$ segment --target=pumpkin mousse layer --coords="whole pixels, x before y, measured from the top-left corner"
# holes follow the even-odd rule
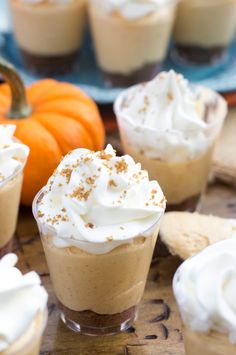
[[[54,1],[46,0],[33,1],[21,0],[11,0],[10,5],[14,28],[15,37],[21,49],[28,64],[37,70],[43,70],[49,73],[55,71],[65,71],[70,69],[82,44],[84,30],[86,18],[86,0],[68,0],[62,1],[58,0]]]
[[[167,210],[180,210],[187,209],[191,211],[195,210],[198,201],[206,186],[214,145],[220,131],[227,112],[227,106],[225,100],[218,94],[208,89],[198,86],[193,86],[181,75],[172,71],[162,72],[154,79],[146,83],[134,86],[123,92],[118,98],[115,104],[115,112],[117,117],[122,141],[125,152],[141,163],[144,168],[148,170],[151,179],[157,179],[164,192],[167,199]]]
[[[17,219],[23,176],[23,169],[29,153],[29,148],[13,138],[15,127],[14,125],[0,125],[0,255],[3,254],[10,249],[12,239],[15,231]]]
[[[71,322],[77,323],[81,322],[80,327],[85,327],[97,329],[115,327],[115,332],[120,330],[121,324],[135,319],[136,313],[136,307],[142,297],[159,227],[159,223],[165,208],[165,198],[157,182],[149,180],[147,172],[141,169],[140,164],[136,164],[130,156],[117,157],[112,147],[108,145],[105,150],[95,153],[85,149],[77,149],[66,156],[35,200],[33,209],[42,236],[42,240],[51,277],[56,295],[61,304],[62,318],[66,323]]]

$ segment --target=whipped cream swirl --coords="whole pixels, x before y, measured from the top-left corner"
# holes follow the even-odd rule
[[[219,95],[207,89],[201,87],[191,86],[187,80],[180,74],[177,74],[172,70],[168,72],[162,72],[150,82],[132,87],[120,95],[115,104],[115,110],[121,133],[123,132],[130,144],[137,150],[143,151],[146,156],[150,158],[176,162],[191,158],[203,152],[208,148],[216,134],[215,129],[219,131],[227,112],[227,106],[225,100]]]
[[[118,12],[123,17],[129,20],[134,20],[145,16],[159,9],[164,6],[168,5],[168,4],[177,2],[177,0],[120,0],[106,0],[108,1],[100,0],[89,0],[94,3],[101,9],[106,13]]]
[[[24,275],[15,266],[18,260],[16,254],[6,254],[0,261],[0,352],[5,350],[16,341],[28,330],[38,313],[39,312],[45,312],[47,301],[47,294],[45,290],[41,285],[39,276],[34,272],[30,272]]]
[[[35,216],[39,221],[39,227],[44,235],[48,233],[54,236],[54,244],[58,247],[77,246],[92,253],[103,253],[108,252],[120,244],[131,242],[133,238],[145,234],[161,217],[165,208],[165,200],[162,190],[156,181],[149,181],[148,173],[141,169],[141,164],[136,164],[130,156],[118,157],[110,144],[104,151],[94,153],[86,149],[77,149],[65,156],[43,190],[43,197],[37,202],[36,196],[36,211]]]
[[[3,181],[13,175],[16,171],[20,170],[25,163],[29,153],[29,148],[25,145],[15,140],[13,136],[16,128],[14,125],[0,125],[0,185],[5,182]]]
[[[235,301],[236,297],[236,238],[226,240],[222,241],[208,247],[202,252],[184,262],[177,271],[174,277],[173,284],[174,292],[184,324],[189,327],[192,331],[201,332],[207,332],[211,330],[229,334],[230,342],[236,343],[236,305]]]

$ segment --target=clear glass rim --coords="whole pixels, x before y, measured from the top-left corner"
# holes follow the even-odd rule
[[[122,111],[122,105],[126,97],[129,93],[131,93],[145,84],[146,83],[141,83],[132,86],[126,89],[118,95],[113,105],[113,109],[115,114],[118,121],[122,118],[130,123],[131,125],[136,126],[130,118],[130,115],[126,114]],[[207,129],[211,129],[223,123],[226,116],[227,116],[228,110],[228,109],[226,101],[222,95],[221,95],[217,92],[201,85],[191,83],[192,88],[197,88],[201,90],[202,91],[207,91],[206,90],[219,99],[220,103],[222,106],[222,109],[224,104],[224,116],[222,113],[222,117],[218,117],[217,119],[212,122],[208,123],[207,128]],[[165,132],[160,130],[159,132]],[[144,126],[139,126],[142,127]]]
[[[38,225],[46,227],[49,231],[51,231],[54,236],[55,234],[55,229],[51,226],[45,223],[42,223],[38,217],[37,213],[38,211],[37,206],[38,208],[38,202],[42,197],[46,190],[44,186],[37,194],[34,199],[32,205],[32,212],[35,219]],[[139,234],[133,237],[128,238],[125,240],[114,240],[111,242],[119,244],[126,242],[129,243],[129,241],[139,237],[144,236],[150,231],[151,232],[154,228],[160,221],[164,214],[166,206],[166,202],[163,206],[163,209],[157,217],[157,218],[154,223],[144,230],[139,232]],[[75,239],[66,237],[62,237],[64,236],[62,235],[58,237],[63,240],[67,241],[71,240],[76,246],[76,243],[82,243],[86,245],[92,245],[90,244],[98,245],[107,244],[107,242],[100,242],[94,243],[90,241],[82,239]]]

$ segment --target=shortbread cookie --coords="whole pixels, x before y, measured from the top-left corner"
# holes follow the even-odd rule
[[[163,218],[160,230],[160,237],[163,243],[165,243],[172,255],[177,255],[182,259],[186,259],[204,249],[209,245],[217,242],[226,239],[236,236],[236,219],[227,219],[214,216],[195,213],[183,212],[168,212]]]

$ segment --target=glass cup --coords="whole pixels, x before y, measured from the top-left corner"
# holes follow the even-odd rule
[[[93,0],[89,0],[89,17],[90,23],[97,61],[102,73],[107,86],[120,87],[124,87],[152,79],[160,71],[162,63],[166,56],[174,22],[178,0],[172,0],[166,1],[166,4],[159,7],[154,11],[140,18],[130,19],[123,17],[117,12],[108,13]]]
[[[198,354],[207,355],[234,355],[236,352],[236,344],[229,343],[229,335],[221,333],[215,331],[211,331],[206,333],[195,332],[184,326],[184,339],[185,351],[186,355],[200,355]]]
[[[41,1],[37,2],[16,0],[9,0],[10,8],[16,41],[21,51],[26,67],[40,74],[47,75],[58,74],[62,74],[73,70],[78,58],[78,52],[82,45],[84,31],[86,20],[86,0],[60,1]]]
[[[229,46],[233,39],[236,22],[236,4],[234,0],[206,1],[186,0],[182,0],[179,5],[174,30],[174,36],[175,48],[173,53],[186,64],[212,64],[220,62],[226,53]]]
[[[14,232],[15,234],[18,213],[20,201],[21,193],[23,178],[23,172],[25,164],[22,164],[20,168],[7,178],[1,181],[0,182],[0,257],[11,251],[13,240]]]
[[[115,248],[105,253],[103,249],[100,254],[91,253],[91,243],[81,240],[70,239],[74,246],[61,248],[55,245],[53,238],[57,237],[63,240],[63,235],[56,235],[52,227],[42,224],[38,217],[38,204],[44,193],[43,188],[35,198],[33,204],[33,213],[38,225],[54,290],[58,300],[62,321],[73,331],[89,335],[107,335],[126,330],[137,317],[138,306],[143,294],[159,229],[159,225],[162,215],[158,217],[156,222],[147,231],[140,231],[140,235],[124,244],[118,243]],[[97,249],[102,244],[92,243],[93,247]],[[102,243],[103,247],[108,243]]]
[[[123,92],[117,99],[114,106],[114,110],[118,121],[119,130],[123,146],[125,152],[133,157],[135,161],[140,162],[143,168],[147,170],[150,178],[158,181],[162,189],[167,200],[167,211],[195,211],[199,205],[200,199],[206,188],[215,144],[220,132],[227,113],[227,106],[225,100],[218,94],[206,88],[198,87],[200,92],[208,97],[214,97],[214,103],[210,102],[206,105],[204,121],[208,122],[207,133],[209,143],[206,147],[205,150],[193,158],[188,158],[182,161],[175,162],[148,157],[145,153],[145,149],[156,147],[158,148],[158,143],[162,141],[162,136],[170,135],[170,141],[175,141],[175,137],[176,133],[172,132],[160,131],[142,127],[137,127],[131,119],[124,113],[122,109],[125,104],[126,97],[134,91],[139,89],[139,84]],[[173,154],[178,154],[177,148],[172,146]]]
[[[38,355],[40,354],[40,350],[43,332],[44,332],[47,322],[48,316],[48,312],[46,308],[43,313],[39,313],[36,317],[33,323],[25,333],[8,348],[5,351],[1,352],[1,355]]]

